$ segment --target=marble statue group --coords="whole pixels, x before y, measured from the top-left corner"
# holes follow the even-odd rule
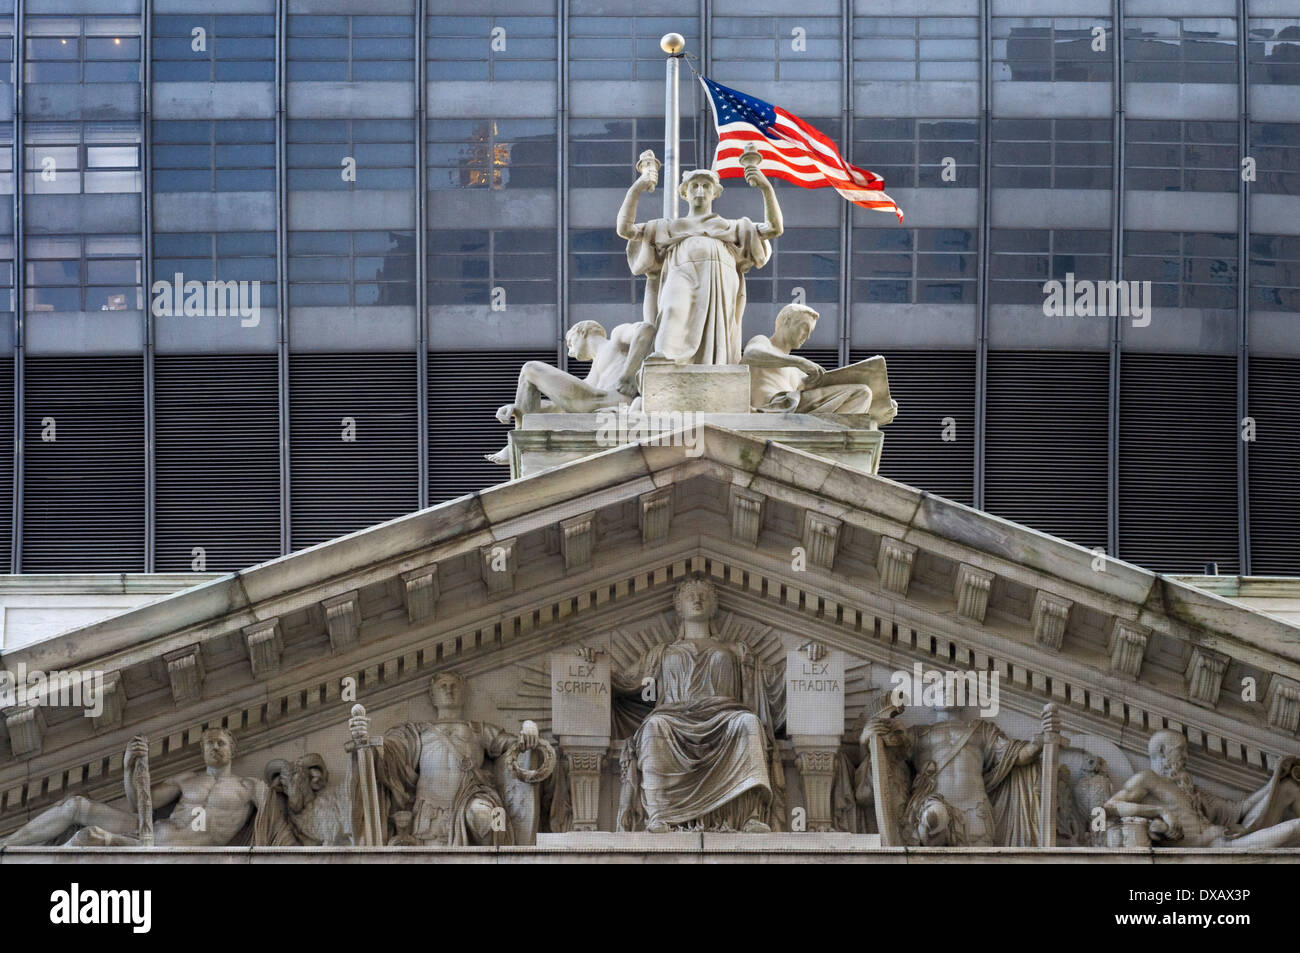
[[[201,735],[203,768],[148,784],[149,744],[140,736],[129,741],[123,759],[124,808],[73,796],[38,815],[0,845],[213,847],[356,845],[463,847],[533,843],[538,834],[572,831],[574,815],[568,776],[573,753],[558,750],[529,719],[516,731],[465,717],[465,678],[444,670],[429,683],[435,719],[397,724],[372,738],[369,718],[358,705],[348,723],[349,777],[333,784],[321,754],[269,761],[259,778],[234,773],[235,737],[229,729],[212,726]],[[1278,758],[1267,784],[1238,802],[1198,788],[1187,772],[1187,740],[1176,731],[1158,731],[1150,737],[1150,765],[1114,791],[1100,759],[1090,755],[1076,778],[1056,758],[1065,740],[1053,704],[1044,709],[1042,734],[1028,739],[1012,738],[970,706],[953,705],[931,724],[903,725],[899,707],[886,705],[863,726],[856,755],[846,746],[834,756],[834,830],[880,834],[884,846],[958,847],[1043,846],[1048,827],[1055,846],[1300,847],[1300,759]],[[677,585],[674,602],[675,637],[655,644],[612,677],[611,733],[620,771],[615,831],[767,833],[789,829],[790,810],[779,746],[788,726],[785,672],[758,659],[746,643],[722,632],[716,589],[705,577],[691,577]]]
[[[873,426],[890,422],[898,410],[889,394],[885,361],[879,357],[830,371],[793,352],[806,343],[818,320],[818,312],[804,304],[790,304],[779,312],[772,336],[756,335],[742,345],[747,272],[764,267],[772,255],[772,242],[782,235],[785,224],[775,190],[756,162],[747,166],[744,180],[762,195],[764,221],[724,218],[712,210],[723,189],[719,176],[708,168],[683,171],[678,193],[690,206],[685,216],[636,222],[639,199],[657,187],[659,164],[648,150],[636,164],[640,173],[625,196],[617,215],[616,233],[627,242],[627,259],[631,274],[646,277],[641,321],[619,324],[607,333],[600,323],[588,320],[572,325],[565,339],[570,359],[592,362],[584,379],[540,361],[527,362],[521,370],[515,401],[500,407],[496,415],[501,424],[519,423],[525,414],[542,412],[589,413],[621,405],[640,410],[641,371],[648,360],[676,365],[745,366],[750,370],[752,412],[861,416]],[[486,458],[504,466],[511,458],[507,447]]]

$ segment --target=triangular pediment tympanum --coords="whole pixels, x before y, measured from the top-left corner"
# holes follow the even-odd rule
[[[574,642],[644,638],[670,616],[675,583],[697,572],[714,580],[723,617],[775,652],[783,639],[817,640],[861,663],[905,671],[915,664],[999,671],[1003,706],[1031,716],[1055,700],[1069,731],[1105,738],[1143,764],[1147,737],[1162,727],[1183,732],[1190,742],[1192,773],[1238,791],[1253,790],[1277,755],[1300,754],[1300,630],[1281,620],[964,506],[790,448],[710,427],[696,448],[635,443],[398,519],[205,584],[3,656],[0,668],[103,673],[107,692],[103,714],[93,719],[74,709],[6,710],[0,730],[0,834],[70,792],[94,797],[120,790],[122,747],[136,733],[149,736],[158,775],[196,767],[200,729],[220,723],[237,730],[242,752],[263,750],[345,722],[350,704],[339,697],[344,678],[355,679],[359,702],[378,708],[425,695],[431,674],[450,668],[472,677],[507,668],[543,673],[548,653]],[[497,706],[522,719],[545,708],[544,682],[524,677],[519,700]],[[846,741],[872,702],[851,684]]]

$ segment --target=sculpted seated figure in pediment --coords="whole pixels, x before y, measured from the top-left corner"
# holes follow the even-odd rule
[[[677,589],[675,602],[680,625],[679,639],[652,647],[626,671],[613,673],[616,721],[632,729],[621,759],[624,784],[617,825],[620,831],[727,831],[765,834],[781,824],[785,806],[782,772],[770,770],[776,727],[784,721],[784,674],[760,666],[742,643],[718,639],[713,624],[718,609],[715,588],[704,578],[685,580]]]
[[[1197,787],[1187,769],[1188,744],[1183,734],[1163,729],[1152,735],[1148,747],[1151,767],[1134,775],[1104,806],[1112,821],[1133,818],[1145,819],[1148,839],[1157,846],[1182,847],[1227,847],[1245,849],[1300,847],[1300,759],[1291,756],[1278,759],[1268,783],[1239,802],[1212,794]]]

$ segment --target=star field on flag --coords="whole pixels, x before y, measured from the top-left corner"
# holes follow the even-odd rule
[[[903,213],[883,191],[883,178],[875,173],[850,165],[842,157],[832,140],[798,117],[779,107],[727,87],[701,76],[700,80],[709,96],[719,141],[711,168],[722,178],[742,178],[745,170],[738,160],[748,142],[754,142],[763,160],[762,171],[768,177],[781,179],[806,188],[832,187],[851,203],[865,208],[895,213],[902,222]]]

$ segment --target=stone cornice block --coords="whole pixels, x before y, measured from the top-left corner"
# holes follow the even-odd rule
[[[353,591],[324,600],[321,604],[325,619],[325,624],[330,641],[332,650],[336,653],[344,651],[358,644],[361,619],[358,590]]]
[[[1117,618],[1112,623],[1108,641],[1108,651],[1110,655],[1110,668],[1113,673],[1136,680],[1140,672],[1148,643],[1149,635],[1148,631],[1142,627],[1130,622]]]
[[[174,702],[179,706],[201,698],[205,672],[200,646],[196,644],[183,649],[165,654],[163,659],[167,667],[167,673]]]
[[[811,563],[829,569],[833,568],[840,533],[843,524],[841,520],[808,510],[805,514],[802,536],[802,544]]]
[[[667,538],[671,527],[673,486],[668,486],[639,495],[639,526],[644,544],[657,543]]]
[[[102,686],[102,712],[97,716],[91,715],[93,730],[98,733],[121,726],[126,702],[125,691],[120,671],[114,670],[105,673]]]
[[[882,536],[879,546],[877,564],[882,587],[887,590],[905,596],[908,590],[915,560],[918,550],[916,546],[888,536]]]
[[[402,573],[403,593],[409,622],[413,624],[434,618],[439,592],[437,564]]]
[[[11,747],[15,758],[27,758],[41,754],[46,724],[43,709],[38,705],[29,704],[5,709],[3,713],[10,740]]]
[[[593,511],[560,521],[561,546],[566,572],[572,572],[587,568],[591,565],[595,539],[595,512]]]
[[[276,675],[280,670],[283,652],[283,641],[279,618],[260,622],[246,627],[243,631],[253,675],[255,679],[265,679]]]
[[[1272,675],[1265,699],[1269,725],[1279,731],[1294,734],[1300,729],[1300,682],[1278,675]]]
[[[959,563],[954,578],[954,592],[958,614],[962,616],[982,624],[986,614],[995,574],[990,571],[981,569],[966,563]]]
[[[1226,655],[1208,650],[1198,646],[1193,646],[1190,654],[1185,672],[1185,680],[1188,696],[1194,702],[1213,707],[1216,703],[1222,687],[1223,678],[1230,660]]]
[[[517,565],[517,538],[509,538],[480,547],[480,562],[483,581],[489,593],[507,592],[514,590]]]
[[[732,539],[750,546],[756,545],[762,525],[763,507],[765,499],[763,495],[732,485],[729,502]]]
[[[1055,651],[1061,648],[1073,605],[1072,601],[1038,589],[1035,594],[1031,616],[1035,640],[1040,646]]]

